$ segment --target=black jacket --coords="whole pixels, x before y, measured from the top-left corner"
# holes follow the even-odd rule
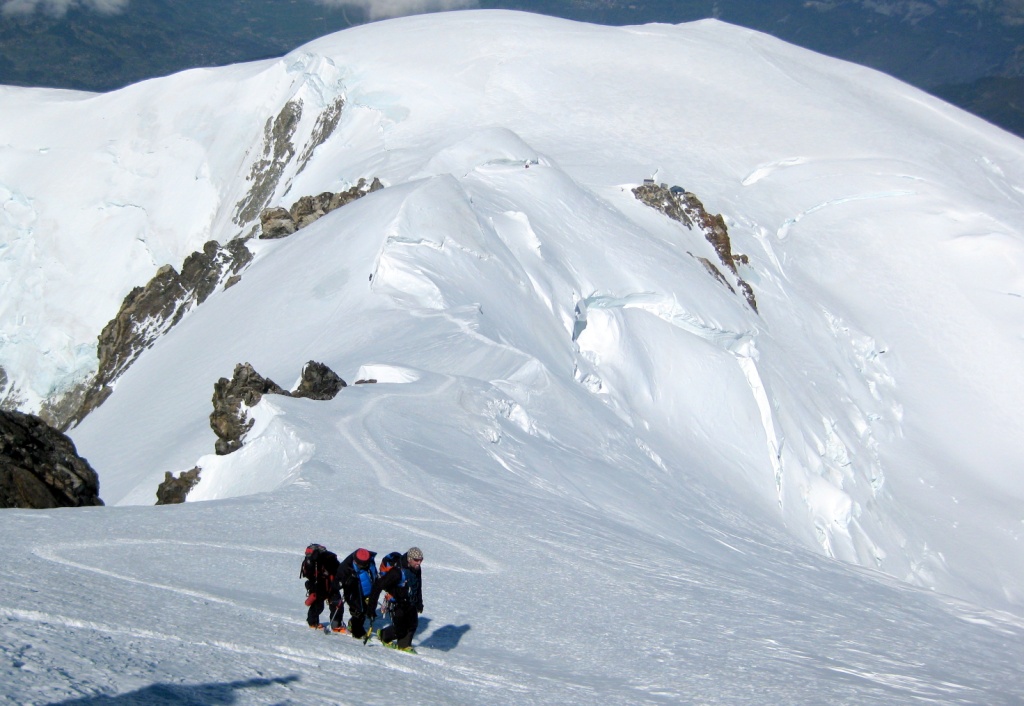
[[[409,566],[407,555],[403,554],[401,558],[401,565],[381,575],[375,584],[371,600],[371,605],[376,605],[379,598],[380,593],[387,593],[393,598],[398,609],[411,609],[420,614],[423,609],[421,569]]]
[[[370,605],[376,606],[376,602],[366,601],[373,592],[372,590],[364,595],[361,585],[356,564],[356,550],[340,562],[340,566],[337,575],[337,584],[344,597],[344,599],[354,614],[367,613]],[[369,565],[372,571],[372,577],[376,576],[375,562],[376,552],[369,552],[370,556]]]

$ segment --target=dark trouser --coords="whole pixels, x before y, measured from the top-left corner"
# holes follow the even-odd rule
[[[310,604],[307,614],[307,623],[311,626],[316,626],[320,624],[320,616],[323,611],[326,602],[335,620],[340,623],[341,618],[340,611],[340,598],[337,594],[333,595],[329,595],[329,589],[324,585],[314,587],[313,591],[316,595],[316,599]],[[335,607],[339,605],[339,613],[334,615]]]
[[[396,606],[391,608],[390,613],[393,624],[383,629],[381,638],[385,643],[396,642],[399,648],[407,648],[411,646],[414,635],[418,627],[418,612],[410,606]]]
[[[365,626],[366,616],[358,598],[346,596],[346,600],[351,616],[348,625],[349,632],[353,637],[360,638],[366,636],[366,631]]]
[[[365,623],[366,619],[364,615],[360,614],[352,616],[348,624],[348,628],[350,633],[353,637],[360,638],[366,635]]]
[[[337,596],[333,596],[331,602],[329,603],[330,615],[330,625],[331,629],[339,629],[342,623],[344,608],[342,603]]]

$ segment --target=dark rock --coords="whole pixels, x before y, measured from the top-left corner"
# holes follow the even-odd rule
[[[291,393],[293,397],[320,400],[326,400],[333,399],[341,389],[347,386],[344,380],[335,373],[325,364],[313,361],[309,361],[303,368],[300,382],[297,388]]]
[[[673,220],[681,223],[688,228],[692,228],[692,221],[686,212],[678,191],[666,189],[650,180],[646,180],[644,184],[632,190],[635,197],[647,205],[663,213]]]
[[[338,97],[318,115],[316,122],[311,133],[310,138],[298,160],[299,164],[297,175],[303,171],[311,158],[317,147],[327,140],[337,127],[340,121],[345,103],[344,97]]]
[[[62,428],[78,422],[104,401],[112,391],[111,384],[148,348],[162,335],[181,320],[186,313],[206,299],[226,277],[235,275],[251,261],[252,255],[242,239],[235,239],[222,246],[215,241],[206,242],[202,251],[194,252],[185,259],[180,273],[169,265],[161,267],[151,281],[144,286],[133,288],[126,297],[117,315],[104,328],[98,338],[98,370],[92,383],[74,414]]]
[[[219,455],[227,455],[242,447],[245,434],[252,428],[255,421],[249,418],[247,410],[259,403],[264,394],[273,394],[318,400],[331,400],[348,384],[326,365],[315,361],[309,361],[303,368],[300,381],[294,393],[287,391],[268,378],[264,378],[248,363],[236,365],[231,380],[222,377],[215,385],[212,401],[213,411],[210,416],[210,425],[218,438],[215,444],[215,452]]]
[[[232,379],[222,378],[215,384],[212,402],[214,410],[210,416],[210,424],[218,439],[215,445],[215,452],[219,455],[227,455],[242,447],[242,439],[255,422],[247,415],[247,409],[256,405],[264,394],[278,394],[289,396],[288,392],[269,379],[259,375],[249,363],[235,365]]]
[[[383,184],[376,176],[369,185],[361,177],[356,185],[345,191],[336,193],[326,192],[313,196],[303,196],[288,209],[277,207],[263,210],[260,215],[262,233],[259,239],[273,239],[287,236],[317,220],[328,213],[371,193],[384,188]]]
[[[366,185],[365,179],[360,178],[356,185],[345,191],[339,192],[333,195],[329,205],[328,211],[332,211],[367,195],[375,192],[384,188],[383,183],[375,176],[369,186]]]
[[[698,257],[694,256],[697,260],[703,264],[708,272],[720,282],[728,288],[731,292],[735,293],[735,290],[715,264],[708,259],[703,257]],[[687,253],[692,256],[692,253]]]
[[[297,100],[287,102],[276,117],[267,119],[264,129],[264,141],[262,155],[252,163],[247,179],[252,183],[249,192],[236,205],[235,223],[242,226],[255,220],[270,201],[288,164],[295,157],[296,150],[293,139],[302,115],[302,102]]]
[[[362,379],[356,380],[354,384],[358,385],[363,384],[375,384],[378,382],[377,379],[374,379]]]
[[[291,217],[298,230],[317,220],[328,212],[334,195],[330,192],[324,192],[316,196],[303,196],[291,207],[290,212]]]
[[[36,413],[46,424],[62,431],[66,431],[91,390],[93,382],[93,377],[86,377],[79,382],[72,384],[63,391],[56,393],[42,401],[39,409]]]
[[[752,288],[738,273],[737,263],[748,264],[747,255],[733,254],[727,227],[721,214],[710,214],[694,194],[678,186],[668,187],[663,184],[659,185],[650,180],[646,180],[643,184],[631,190],[635,197],[642,202],[692,230],[696,226],[713,247],[720,261],[736,278],[737,284],[750,307],[757,313],[757,304]],[[722,282],[728,284],[718,269],[703,259],[707,269]]]
[[[46,424],[37,416],[11,411],[0,411],[0,508],[40,509],[62,507],[98,506],[103,504],[99,496],[99,477],[85,459],[79,456],[73,443],[67,436]]]
[[[266,209],[260,213],[261,228],[260,239],[275,239],[285,237],[294,233],[298,228],[288,209],[277,207]]]
[[[159,485],[156,492],[157,500],[156,505],[179,504],[184,502],[188,493],[199,482],[201,469],[197,466],[190,470],[183,472],[176,478],[171,472],[166,472],[164,481]]]

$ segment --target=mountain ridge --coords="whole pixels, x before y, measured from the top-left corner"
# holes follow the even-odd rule
[[[100,476],[106,508],[0,513],[3,692],[17,700],[147,696],[178,684],[189,695],[217,693],[257,703],[336,703],[341,679],[353,700],[379,700],[382,681],[400,698],[463,704],[511,697],[544,703],[772,700],[787,703],[887,703],[927,699],[1009,704],[1020,700],[1022,562],[1017,401],[1024,390],[1019,332],[1024,148],[1006,133],[888,77],[713,20],[684,26],[596,27],[519,13],[478,11],[392,20],[321,39],[278,61],[181,74],[101,97],[16,91],[0,104],[0,226],[16,236],[2,252],[2,362],[30,360],[48,383],[67,373],[62,344],[88,346],[141,274],[204,244],[257,232],[263,219],[235,221],[245,194],[273,208],[348,189],[373,174],[384,185],[280,238],[246,240],[253,257],[232,287],[219,287],[144,350],[70,436]],[[425,607],[413,657],[308,630],[296,568],[309,541],[340,551],[423,548]],[[239,367],[294,390],[308,360],[356,382],[327,400],[275,395],[226,400],[244,432],[239,449],[217,455],[210,394]],[[184,503],[151,507],[167,477],[192,485]],[[296,122],[268,144],[267,128],[298,95],[304,101]],[[272,183],[251,178],[254,164],[283,164]]]
[[[865,149],[860,145],[881,139],[883,144],[892,144],[893,137],[901,134],[900,115],[924,116],[925,120],[917,124],[940,132],[958,125],[966,125],[980,145],[987,141],[997,144],[1002,139],[979,120],[973,124],[940,103],[905,89],[890,79],[876,79],[871,71],[841,63],[815,64],[819,78],[802,65],[803,74],[799,78],[781,66],[803,55],[798,51],[748,30],[738,30],[714,21],[704,21],[687,27],[597,28],[545,20],[516,13],[463,13],[445,17],[445,28],[472,28],[490,34],[492,45],[476,61],[476,70],[466,74],[463,81],[450,86],[443,99],[416,97],[418,102],[403,106],[395,102],[395,96],[369,93],[369,101],[363,94],[367,89],[351,86],[352,65],[341,65],[332,55],[337,39],[323,38],[279,61],[223,69],[211,77],[219,84],[231,81],[240,98],[246,86],[269,81],[276,87],[279,108],[271,106],[262,129],[262,147],[249,151],[249,163],[237,168],[234,176],[223,166],[202,166],[197,173],[217,168],[221,185],[199,199],[218,206],[201,235],[229,239],[257,227],[257,210],[238,221],[247,193],[255,195],[261,205],[284,200],[285,203],[304,193],[318,193],[343,181],[333,165],[336,161],[347,165],[348,174],[374,173],[377,167],[390,183],[421,184],[414,193],[438,193],[440,204],[452,199],[456,205],[453,217],[469,224],[482,218],[475,214],[483,206],[493,213],[486,218],[496,219],[480,233],[463,233],[460,247],[486,260],[494,236],[527,262],[535,262],[540,229],[557,233],[563,226],[557,218],[573,221],[582,229],[593,229],[595,222],[629,234],[630,239],[641,237],[633,224],[637,218],[660,235],[658,248],[669,248],[678,237],[673,226],[658,224],[636,213],[621,201],[626,196],[635,202],[631,190],[636,184],[613,187],[627,173],[637,175],[637,165],[629,157],[606,159],[600,165],[616,176],[610,180],[598,171],[604,183],[597,191],[573,174],[573,161],[588,159],[572,143],[586,144],[588,129],[637,130],[632,140],[646,151],[646,159],[668,160],[679,169],[679,157],[655,156],[662,146],[661,131],[673,122],[667,113],[663,117],[657,103],[643,103],[651,113],[623,123],[616,110],[593,112],[568,109],[562,116],[579,124],[573,133],[558,132],[560,157],[556,161],[526,142],[552,139],[544,134],[548,130],[521,108],[531,106],[535,100],[520,78],[536,61],[521,53],[520,43],[534,41],[545,43],[547,31],[554,28],[563,41],[568,42],[566,55],[572,57],[547,91],[552,95],[566,89],[576,76],[597,70],[611,71],[610,59],[600,58],[591,49],[591,38],[598,35],[624,39],[623,49],[654,42],[662,51],[670,48],[680,32],[697,40],[689,47],[686,60],[678,61],[681,68],[684,64],[689,71],[695,63],[704,67],[704,73],[697,73],[698,84],[704,92],[701,101],[679,103],[706,133],[701,144],[714,145],[713,152],[690,148],[693,162],[675,173],[685,178],[683,183],[703,183],[712,192],[711,200],[719,200],[725,207],[722,212],[742,214],[750,208],[726,193],[718,184],[741,183],[744,190],[787,188],[787,175],[811,169],[816,161],[807,158],[773,159],[755,156],[752,162],[744,146],[728,142],[728,129],[715,134],[714,115],[725,111],[745,90],[755,90],[752,78],[731,84],[706,80],[715,72],[733,72],[741,63],[738,52],[759,57],[769,74],[782,77],[780,86],[787,90],[805,91],[809,80],[842,80],[861,82],[862,94],[836,94],[840,102],[836,107],[817,106],[807,101],[802,108],[810,111],[803,118],[809,125],[822,121],[854,126],[842,110],[874,110],[860,107],[860,100],[871,102],[895,88],[899,97],[893,103],[896,118],[886,118],[887,124],[880,133],[874,125],[869,129],[854,128],[856,132],[841,137],[839,144],[855,145],[856,151]],[[843,346],[853,346],[847,376],[864,390],[853,397],[868,395],[854,405],[857,414],[849,422],[829,421],[834,411],[825,414],[825,434],[806,428],[806,421],[785,432],[788,423],[779,415],[779,392],[766,380],[762,360],[765,345],[779,345],[777,334],[770,333],[772,327],[781,326],[778,294],[772,292],[782,282],[771,268],[785,269],[773,251],[785,244],[806,219],[820,220],[823,213],[842,211],[848,204],[865,203],[871,206],[871,212],[888,203],[919,198],[921,186],[932,183],[930,163],[892,161],[895,171],[879,180],[868,172],[843,177],[838,190],[825,197],[814,196],[812,192],[809,202],[802,186],[793,195],[806,204],[794,217],[779,218],[774,238],[769,238],[763,227],[744,220],[749,216],[728,216],[721,224],[743,241],[742,250],[762,250],[758,257],[744,266],[740,281],[749,281],[763,314],[774,309],[774,323],[767,326],[759,317],[749,319],[729,305],[709,318],[700,311],[701,306],[680,302],[678,291],[671,294],[658,292],[664,285],[624,278],[613,265],[603,265],[594,271],[601,274],[596,281],[593,273],[580,279],[581,273],[566,268],[559,276],[561,287],[571,287],[572,303],[554,303],[566,294],[545,291],[551,284],[542,285],[544,305],[570,328],[581,326],[573,342],[580,349],[572,365],[576,379],[593,393],[616,400],[614,404],[626,418],[635,414],[632,405],[638,403],[624,401],[634,396],[628,390],[635,382],[627,368],[608,368],[608,356],[622,357],[605,347],[619,335],[613,333],[625,324],[616,320],[625,315],[629,321],[635,316],[626,312],[639,310],[710,343],[739,365],[746,395],[752,392],[755,404],[748,413],[766,441],[749,445],[751,454],[755,448],[768,446],[767,476],[763,470],[744,475],[788,514],[787,507],[806,507],[809,533],[805,539],[820,544],[829,554],[841,553],[847,560],[879,563],[886,552],[880,551],[869,533],[848,535],[850,528],[858,527],[857,513],[875,505],[874,496],[887,481],[882,469],[886,465],[873,449],[880,439],[894,439],[906,432],[899,403],[886,399],[893,396],[893,374],[886,363],[891,346],[875,342],[877,334],[854,333],[857,329],[850,320],[857,315],[847,310],[850,301],[825,308],[825,317],[819,326]],[[452,306],[443,292],[446,286],[416,273],[421,266],[412,264],[416,252],[444,251],[454,241],[444,235],[444,225],[428,220],[415,227],[426,225],[428,234],[408,236],[400,232],[389,237],[375,264],[366,270],[371,292],[386,295],[401,305],[431,311]],[[534,180],[542,180],[555,193],[576,193],[585,212],[597,221],[580,220],[580,215],[568,211],[552,221],[552,213],[542,210],[540,226],[536,215],[521,218],[502,215],[505,211],[526,213],[524,202],[535,198],[528,190],[508,200],[522,185],[511,177],[520,169]],[[102,99],[112,105],[131,105],[152,91],[179,91],[179,86],[208,84],[207,72],[192,72],[157,83],[143,84]],[[783,460],[787,453],[784,440],[791,445],[796,438],[811,449],[827,449],[837,444],[837,450],[824,452],[825,479],[802,462]],[[489,107],[489,100],[496,106],[512,98],[512,124],[522,122],[515,130],[504,127],[472,130],[472,122],[494,108]],[[642,69],[649,79],[678,81],[679,70],[673,61],[636,60],[626,71]],[[720,297],[714,288],[720,285],[709,275],[694,244],[684,253],[694,259],[694,272],[707,279],[710,302]],[[765,126],[785,115],[788,121],[797,115],[789,105],[761,103],[766,112],[757,119]],[[408,18],[394,21],[395,26],[407,28],[410,37],[434,30],[433,18]],[[125,471],[115,471],[110,463],[99,464],[114,480],[105,484],[115,501],[131,489],[117,480]],[[393,68],[381,64],[382,76],[377,81],[400,83],[409,79],[404,74],[414,73],[397,62]],[[865,475],[854,484],[847,471],[842,470],[854,453],[851,449],[860,447],[860,473]],[[251,123],[239,122],[243,145],[261,145],[261,139]],[[837,138],[819,126],[798,139],[806,143],[809,136],[824,146]],[[199,384],[206,387],[240,361],[252,358],[246,351],[240,351],[237,359],[225,362],[228,370],[210,371],[209,378]],[[792,155],[797,141],[787,135],[768,136],[768,131],[761,129],[762,137],[781,143],[782,148]],[[375,37],[375,26],[355,28],[344,35],[358,47],[361,36]],[[597,95],[616,106],[633,102],[628,89],[620,96],[600,92]],[[195,466],[195,458],[171,468],[152,468],[154,478],[161,478],[167,470],[177,473]],[[809,484],[792,497],[785,467],[799,468],[797,487]],[[828,157],[823,162],[826,180],[811,188],[811,192],[827,186],[828,173],[845,162]],[[171,184],[167,177],[152,180],[152,187],[147,187],[155,199],[167,201],[159,186]],[[138,159],[135,153],[122,151],[113,166],[118,171]],[[334,114],[338,105],[346,106],[330,119],[336,127],[326,134],[316,126],[323,123],[323,115]],[[83,439],[90,439],[102,423],[89,420],[83,425]],[[900,216],[895,211],[886,217],[902,221],[916,231],[916,215]],[[991,175],[999,174],[995,161],[981,162],[979,171]],[[280,131],[273,127],[273,114],[292,116]],[[918,142],[930,152],[950,149],[950,144]],[[448,70],[444,62],[415,71],[439,74]],[[167,135],[153,144],[176,144],[173,122]],[[452,319],[461,327],[480,317],[479,312],[463,322],[464,312]],[[230,133],[222,127],[217,139],[227,148]],[[269,244],[256,249],[255,261],[272,251]],[[650,411],[662,415],[680,401],[668,396],[669,407]],[[412,147],[414,143],[436,145],[421,154]],[[917,302],[918,312],[935,311],[932,304]],[[761,457],[751,467],[765,467],[766,461],[759,451],[751,459]],[[454,108],[461,105],[474,106],[473,111],[460,115]],[[505,191],[491,193],[487,185],[494,180]],[[708,242],[706,258],[721,259]],[[187,151],[206,150],[195,138]],[[187,128],[199,136],[205,130],[201,123]],[[852,194],[847,190],[859,180],[866,185]],[[408,206],[400,208],[395,223],[401,224]],[[693,278],[690,285],[703,292],[705,285]],[[297,105],[322,106],[322,110],[307,111]],[[262,93],[254,101],[267,106],[267,97]],[[823,397],[817,404],[826,409],[833,405]],[[910,260],[896,266],[893,272],[910,267]],[[677,413],[681,422],[687,418],[684,405]],[[1004,476],[1001,470],[990,480],[1001,483]],[[970,432],[988,438],[988,432],[976,428]],[[747,164],[740,169],[731,163],[740,158]],[[919,172],[909,177],[900,171],[909,168]],[[361,59],[366,62],[380,62],[372,54]],[[886,336],[898,336],[897,329],[889,328]],[[624,210],[631,216],[624,222],[619,214]],[[422,203],[425,196],[416,196],[411,203]],[[751,403],[735,401],[741,410]],[[291,369],[303,362],[301,359],[289,363]],[[717,45],[724,40],[729,47],[727,51]],[[568,248],[560,255],[571,261]],[[139,168],[131,165],[126,178]],[[483,100],[475,97],[483,86]],[[305,149],[298,146],[298,142],[310,142]],[[926,437],[932,437],[932,430],[922,430]],[[828,218],[831,227],[843,227]],[[482,301],[486,298],[481,290],[476,296]],[[171,238],[167,245],[181,247]],[[143,491],[145,496],[151,497],[153,489]],[[587,240],[575,239],[580,248]],[[604,190],[615,187],[619,195]],[[942,198],[948,198],[949,191],[942,190]],[[764,283],[777,283],[765,290]],[[840,431],[846,424],[852,424],[847,431]],[[295,161],[301,152],[307,158]],[[950,416],[960,426],[963,420]],[[336,370],[329,357],[324,360]],[[379,55],[385,47],[373,49]],[[209,393],[203,393],[204,407]],[[773,385],[783,384],[780,376]],[[496,19],[481,23],[480,18]],[[152,222],[159,229],[167,226]],[[860,286],[861,296],[868,291]],[[117,200],[106,197],[107,204]],[[42,152],[45,159],[52,151]],[[1003,468],[1001,459],[995,468]],[[933,576],[930,570],[921,576]],[[891,279],[884,286],[896,284]],[[790,351],[780,361],[797,351]],[[180,379],[180,372],[170,377]]]

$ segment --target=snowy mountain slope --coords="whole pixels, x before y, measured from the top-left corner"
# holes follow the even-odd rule
[[[928,585],[943,584],[951,549],[931,547],[946,527],[918,528],[938,511],[942,524],[971,524],[954,499],[983,502],[1006,492],[1019,499],[1014,394],[1021,389],[1013,305],[992,311],[985,300],[1014,295],[1016,271],[1009,266],[1002,296],[983,293],[994,282],[977,248],[997,248],[1002,259],[1019,256],[1019,204],[1020,143],[889,79],[714,23],[611,30],[505,13],[494,23],[461,13],[445,17],[445,52],[431,19],[404,19],[402,47],[380,41],[370,27],[314,43],[267,70],[273,78],[300,65],[344,73],[345,110],[338,128],[291,183],[291,194],[317,193],[345,176],[380,175],[390,184],[410,184],[329,219],[291,244],[264,246],[265,268],[294,257],[285,273],[264,274],[267,284],[294,283],[256,314],[223,314],[248,328],[221,342],[230,324],[211,318],[207,334],[179,346],[210,349],[200,370],[184,352],[163,353],[175,366],[149,373],[191,389],[187,410],[181,386],[161,400],[139,372],[140,396],[126,392],[75,435],[106,474],[104,491],[109,501],[147,502],[164,471],[182,471],[210,449],[207,434],[179,443],[167,415],[196,431],[204,426],[211,383],[244,360],[278,381],[295,375],[305,360],[319,357],[344,375],[378,360],[487,380],[514,378],[527,363],[573,387],[576,381],[658,441],[641,440],[660,457],[724,458],[725,475],[786,519],[793,532],[830,553]],[[656,171],[697,191],[729,217],[735,249],[752,257],[748,272],[761,305],[759,315],[706,273],[696,257],[716,258],[706,242],[633,199],[626,179]],[[993,557],[1017,556],[1021,517],[1012,503],[986,516]],[[1004,598],[1016,603],[1016,582],[997,559],[979,574],[973,547],[960,581],[996,582]],[[246,282],[200,317],[205,321],[233,301],[270,299]],[[326,327],[360,331],[366,346],[323,336]],[[328,227],[345,238],[345,246],[307,242]],[[101,429],[133,429],[134,443],[113,443]],[[425,340],[412,333],[425,311],[433,323]],[[963,458],[956,469],[943,469],[925,458]],[[341,259],[319,278],[309,265]],[[466,342],[440,326],[476,330]],[[543,69],[552,54],[560,58],[558,72]],[[978,398],[965,415],[964,388]],[[178,454],[153,463],[171,445]]]
[[[473,12],[392,21],[325,37],[276,62],[187,74],[126,89],[137,105],[173,94],[179,116],[228,111],[204,84],[237,80],[235,106],[252,106],[259,119],[192,123],[187,134],[215,139],[207,154],[217,206],[195,239],[234,237],[252,227],[240,204],[266,199],[272,206],[377,175],[389,185],[279,241],[250,241],[256,257],[238,284],[211,297],[135,362],[107,401],[71,434],[96,469],[107,504],[150,504],[163,474],[203,466],[202,480],[184,507],[0,516],[12,545],[1,606],[12,642],[53,644],[53,628],[71,624],[79,668],[56,678],[47,698],[197,680],[196,658],[212,683],[290,678],[289,659],[303,665],[298,681],[267,683],[250,697],[258,702],[333,700],[313,665],[349,673],[405,668],[400,655],[357,656],[292,633],[302,614],[291,558],[309,540],[386,550],[416,543],[438,562],[422,640],[445,654],[398,680],[401,693],[429,701],[477,702],[501,689],[522,689],[522,701],[587,703],[603,690],[611,701],[888,702],[932,698],[1009,704],[1020,697],[1018,617],[1024,575],[1019,452],[1021,204],[1024,199],[1024,148],[1020,141],[883,76],[712,21],[675,27],[598,28],[514,13]],[[326,402],[267,396],[251,411],[257,422],[240,452],[216,458],[208,422],[212,384],[242,361],[288,388],[307,360],[323,361],[349,381],[374,377]],[[750,258],[737,271],[756,294],[756,312],[706,237],[636,200],[631,189],[648,175],[689,189],[727,222],[733,250]],[[101,598],[88,606],[44,616],[23,587],[37,571],[58,597],[68,576]],[[294,151],[265,183],[281,132],[263,132],[298,94],[319,109],[301,114]],[[145,643],[129,678],[105,678],[99,634],[120,646]],[[132,626],[137,600],[188,617],[179,633]],[[191,204],[193,186],[155,172],[147,199]],[[15,665],[11,693],[23,701],[43,680]],[[46,649],[29,663],[12,650],[12,659],[51,677],[63,667]],[[87,329],[97,298],[58,302]],[[131,283],[119,265],[95,294],[111,298]],[[337,129],[318,138],[315,120],[344,101]],[[13,309],[55,305],[11,286]],[[74,206],[74,189],[47,193],[56,214]],[[61,374],[52,354],[31,358],[49,380]],[[970,605],[920,592],[886,576],[973,601]],[[170,559],[135,552],[139,545],[182,554]],[[59,551],[38,539],[38,527],[59,535]],[[235,622],[260,625],[229,640]],[[352,700],[384,699],[369,685]],[[131,103],[121,92],[88,100]],[[156,205],[152,223],[175,230]],[[221,561],[246,565],[225,578]]]
[[[515,473],[485,474],[486,456],[467,457],[464,424],[475,423],[453,385],[436,378],[417,383],[355,387],[340,414],[325,415],[308,401],[284,400],[286,419],[317,436],[318,446],[335,464],[306,464],[303,481],[272,493],[171,507],[114,507],[103,513],[5,513],[0,611],[3,693],[18,704],[121,695],[126,703],[181,701],[256,703],[581,703],[1015,703],[1024,692],[1019,673],[1023,627],[1017,619],[921,592],[793,547],[777,530],[700,493],[699,482],[684,496],[702,500],[692,515],[673,518],[671,532],[660,538],[634,526],[638,516],[616,518],[587,505],[581,494],[557,495]],[[305,629],[297,558],[304,541],[329,538],[336,548],[424,546],[425,608],[416,657]],[[529,439],[506,420],[504,444]],[[433,413],[443,424],[408,422]],[[367,455],[352,451],[352,439],[364,443]],[[331,433],[345,420],[349,436]],[[423,460],[414,467],[396,454]]]
[[[261,164],[258,176],[277,174],[276,164],[298,163],[315,144],[320,118],[334,107],[324,103],[319,82],[336,80],[325,65],[315,77],[303,73],[311,68],[300,62],[286,66],[273,62],[226,67],[216,72],[196,70],[103,95],[2,87],[0,194],[4,247],[0,260],[2,288],[0,365],[8,377],[3,397],[34,413],[72,390],[96,370],[95,338],[133,287],[147,282],[162,265],[180,266],[185,257],[211,239],[226,242],[255,220],[276,185],[252,177],[252,165]],[[183,95],[203,96],[198,102],[178,100]]]

